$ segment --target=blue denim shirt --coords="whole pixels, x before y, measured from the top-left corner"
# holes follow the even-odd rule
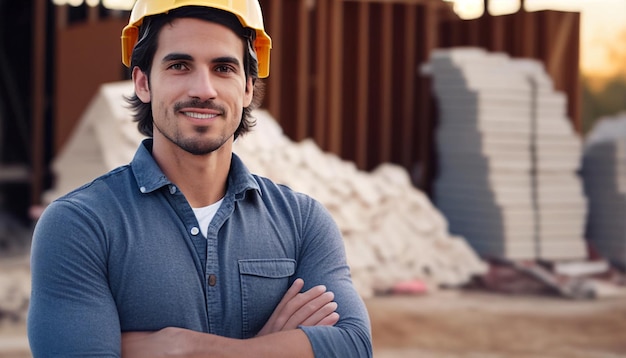
[[[55,201],[46,209],[35,228],[31,254],[32,292],[28,321],[28,335],[34,357],[120,357],[120,333],[127,331],[150,331],[173,326],[235,338],[251,338],[261,329],[288,288],[296,278],[304,278],[305,289],[322,283],[335,294],[340,320],[334,327],[301,327],[311,342],[316,357],[368,357],[372,355],[370,324],[365,306],[352,285],[341,236],[335,223],[321,204],[309,197],[250,173],[238,157],[233,155],[224,201],[209,226],[207,237],[203,237],[191,208],[184,196],[165,176],[151,156],[151,140],[146,140],[139,148],[132,162],[107,174]]]

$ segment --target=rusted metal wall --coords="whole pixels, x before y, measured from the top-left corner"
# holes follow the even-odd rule
[[[274,40],[271,75],[267,82],[267,93],[264,105],[278,120],[287,134],[295,141],[311,137],[324,149],[356,163],[360,169],[370,170],[383,162],[398,163],[410,171],[417,186],[428,192],[437,167],[434,159],[432,131],[436,123],[436,111],[430,90],[430,81],[419,74],[418,67],[428,59],[431,50],[438,47],[477,46],[494,51],[504,51],[515,57],[537,58],[543,61],[558,90],[566,92],[569,100],[569,115],[576,129],[580,129],[580,92],[578,72],[580,17],[578,13],[547,11],[530,13],[521,11],[515,14],[495,17],[487,15],[475,20],[461,20],[452,13],[449,3],[433,0],[261,0],[266,16],[266,26]]]
[[[100,18],[96,8],[89,8],[90,12],[85,20],[73,23],[68,20],[67,13],[69,6],[56,7],[56,45],[55,56],[54,111],[55,127],[54,149],[57,154],[68,138],[89,103],[102,83],[121,80],[124,75],[120,52],[120,39],[121,30],[128,22],[127,18],[106,17]]]
[[[55,90],[55,135],[54,146],[57,153],[69,137],[77,122],[102,83],[120,80],[123,74],[119,51],[119,38],[107,38],[100,35],[104,33],[118,33],[125,23],[116,19],[108,19],[89,26],[74,26],[64,31],[60,31],[57,41],[57,58]]]
[[[287,134],[296,141],[311,137],[324,149],[356,163],[360,169],[369,170],[384,162],[396,162],[413,172],[420,168],[422,178],[427,178],[431,152],[430,135],[433,115],[429,79],[419,76],[418,67],[428,59],[430,51],[440,44],[438,26],[443,19],[456,19],[449,5],[439,0],[388,1],[282,0],[262,0],[266,24],[274,42],[271,65],[264,105],[278,120]],[[426,183],[421,181],[420,186],[425,187]]]
[[[578,13],[547,11],[493,17],[486,15],[476,20],[461,20],[454,15],[449,4],[440,0],[261,0],[267,30],[273,40],[271,75],[266,81],[266,95],[263,106],[278,120],[287,135],[294,140],[313,138],[323,150],[337,154],[344,159],[354,161],[360,169],[369,170],[384,162],[393,162],[401,165],[411,172],[415,184],[428,193],[432,179],[436,173],[432,134],[437,118],[429,79],[420,75],[418,66],[427,61],[433,48],[471,45],[508,53],[515,57],[537,58],[543,61],[557,88],[567,94],[569,101],[569,115],[576,129],[580,129],[579,40],[580,17]],[[60,147],[89,101],[83,94],[94,90],[97,83],[85,80],[90,77],[98,82],[120,80],[124,77],[119,60],[118,38],[124,21],[119,19],[100,19],[92,15],[88,24],[75,24],[57,29],[57,67],[54,122],[56,131],[56,149]],[[84,50],[93,40],[108,44],[107,57],[98,57],[97,66],[93,61],[93,52]],[[84,62],[65,63],[68,55],[85,53]],[[76,26],[82,26],[81,34],[90,33],[88,39],[76,32]]]

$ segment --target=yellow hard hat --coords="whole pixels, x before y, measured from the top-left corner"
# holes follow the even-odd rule
[[[139,28],[143,21],[144,17],[164,13],[177,8],[185,6],[204,6],[223,10],[234,14],[239,20],[244,27],[253,28],[256,32],[256,38],[253,45],[257,54],[258,62],[258,72],[259,78],[266,78],[269,74],[269,64],[271,44],[271,39],[264,29],[263,19],[261,9],[258,0],[137,0],[134,6],[130,16],[129,24],[123,29],[121,38],[122,52],[122,62],[129,68],[133,49],[138,40]]]

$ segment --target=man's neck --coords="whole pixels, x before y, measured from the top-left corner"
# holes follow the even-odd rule
[[[225,194],[232,156],[232,142],[228,142],[216,151],[206,155],[193,155],[179,148],[175,148],[160,146],[156,142],[153,148],[153,156],[166,177],[181,190],[192,207],[197,208],[207,206],[220,200]]]

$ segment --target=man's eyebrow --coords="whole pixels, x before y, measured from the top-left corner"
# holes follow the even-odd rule
[[[162,63],[166,63],[168,62],[185,60],[186,61],[192,61],[195,59],[191,55],[182,53],[171,53],[162,58]],[[241,65],[239,60],[236,57],[226,56],[216,58],[211,61],[212,63],[221,64],[231,64],[240,67]]]
[[[235,57],[225,56],[223,57],[219,57],[212,60],[213,63],[224,64],[230,64],[234,65],[238,67],[241,66],[240,61]]]
[[[192,61],[193,57],[190,55],[182,53],[170,53],[163,58],[161,62],[165,63],[167,62],[184,60],[188,61]]]

